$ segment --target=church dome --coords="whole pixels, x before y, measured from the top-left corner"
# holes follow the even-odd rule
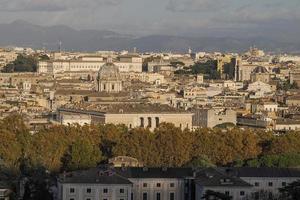
[[[261,66],[259,66],[255,68],[255,69],[251,72],[256,74],[257,73],[268,73],[268,71],[265,67]]]
[[[98,79],[101,80],[120,80],[120,75],[119,68],[115,65],[112,63],[107,63],[101,67],[98,73]]]

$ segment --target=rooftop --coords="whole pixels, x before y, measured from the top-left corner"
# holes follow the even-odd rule
[[[60,110],[71,111],[69,112],[76,111],[74,112],[79,111],[96,112],[114,114],[124,113],[128,114],[143,113],[190,113],[188,112],[180,109],[176,109],[167,105],[155,104],[138,103],[134,104],[121,104],[107,105],[95,104],[85,103],[83,104],[71,105],[67,105],[60,109]]]
[[[160,178],[160,179],[186,178],[193,177],[193,172],[191,168],[158,168],[136,167],[124,167],[116,168],[105,166],[99,166],[101,167],[92,168],[87,170],[77,171],[61,174],[59,177],[59,181],[65,183],[83,183],[106,184],[133,184],[129,179],[136,178]]]
[[[231,175],[227,174],[221,170],[212,168],[209,168],[205,169],[201,169],[198,173],[197,171],[196,179],[196,183],[197,183],[204,186],[209,186],[228,187],[252,187],[252,185],[251,185],[239,178]]]
[[[223,171],[230,170],[236,175],[239,177],[266,177],[264,178],[271,177],[296,177],[296,178],[300,177],[300,169],[294,168],[266,168],[268,167],[262,168],[242,167],[240,168],[222,168]]]

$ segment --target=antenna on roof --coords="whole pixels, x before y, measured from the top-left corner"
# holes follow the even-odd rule
[[[59,51],[61,54],[62,47],[62,43],[63,42],[59,41]]]

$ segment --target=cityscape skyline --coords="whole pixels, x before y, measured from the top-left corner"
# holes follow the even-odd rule
[[[300,200],[300,23],[299,0],[129,0],[0,0],[0,200],[210,200]]]

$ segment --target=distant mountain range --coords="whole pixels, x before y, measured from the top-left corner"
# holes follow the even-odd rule
[[[231,37],[187,37],[181,36],[153,35],[140,37],[136,37],[131,35],[127,35],[105,30],[76,30],[67,26],[62,25],[46,27],[32,24],[22,20],[18,20],[9,24],[0,24],[0,46],[20,46],[36,48],[40,49],[44,47],[51,50],[58,49],[59,41],[61,41],[63,50],[85,51],[108,50],[132,50],[135,46],[140,52],[151,51],[163,51],[186,52],[190,46],[195,51],[224,51],[239,52],[244,51],[253,45],[269,51],[284,52],[300,52],[300,42],[293,42],[281,41],[264,37],[241,38]]]

